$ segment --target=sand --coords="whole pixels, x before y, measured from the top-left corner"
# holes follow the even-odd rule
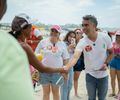
[[[72,86],[72,88],[70,96],[70,100],[88,100],[87,92],[86,89],[85,76],[85,72],[83,71],[80,76],[79,81],[79,85],[78,89],[79,87],[78,91],[80,98],[76,98],[74,95],[74,90]],[[35,95],[37,99],[35,100],[42,100],[42,96],[43,92],[42,94],[42,89],[41,85],[36,88],[40,91],[36,92],[35,91]],[[110,76],[109,79],[109,87],[108,94],[106,99],[109,100],[118,100],[113,97],[109,97],[109,95],[111,92],[110,80]],[[50,100],[54,100],[52,98],[52,94],[50,97]],[[118,88],[117,87],[117,89],[118,89]],[[116,92],[117,92],[117,91],[116,90]]]

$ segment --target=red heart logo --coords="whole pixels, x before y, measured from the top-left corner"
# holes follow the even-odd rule
[[[85,48],[86,52],[90,52],[92,50],[92,46],[91,45],[87,45]]]

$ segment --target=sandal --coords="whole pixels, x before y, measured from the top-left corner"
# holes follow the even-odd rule
[[[115,94],[110,94],[109,97],[113,97],[117,95]]]

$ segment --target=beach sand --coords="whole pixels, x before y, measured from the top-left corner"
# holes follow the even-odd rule
[[[70,96],[70,100],[87,100],[88,98],[86,89],[85,76],[85,72],[83,71],[80,76],[79,81],[79,85],[78,89],[79,87],[78,91],[80,98],[76,98],[74,95],[74,90],[72,86],[72,90]],[[42,89],[41,85],[36,88],[39,90],[38,92],[35,92],[35,95],[37,99],[35,100],[42,100]],[[109,79],[109,90],[108,91],[107,100],[118,100],[113,97],[109,97],[109,95],[111,92],[110,80],[110,76]],[[54,100],[52,98],[52,94],[50,97],[50,100]],[[38,89],[38,88],[39,88],[40,89]],[[118,88],[117,87],[117,89],[118,89]]]

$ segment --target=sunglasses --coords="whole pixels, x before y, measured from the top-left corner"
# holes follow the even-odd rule
[[[82,24],[82,27],[86,27],[90,25],[88,24]]]
[[[58,34],[52,34],[51,32],[50,36],[54,37],[58,37],[60,35]]]
[[[82,34],[82,32],[74,32],[77,34]]]
[[[51,29],[51,33],[52,32],[58,33],[58,31],[54,29]]]

